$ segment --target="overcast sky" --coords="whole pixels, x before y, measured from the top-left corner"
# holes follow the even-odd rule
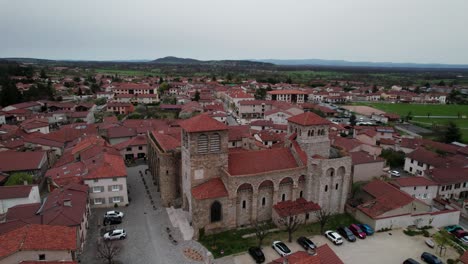
[[[78,59],[101,60],[124,59],[152,59],[167,56],[189,57],[199,59],[312,59],[340,59],[352,61],[440,63],[468,64],[468,0],[245,0],[48,0],[0,0],[0,57],[28,57],[52,59]]]

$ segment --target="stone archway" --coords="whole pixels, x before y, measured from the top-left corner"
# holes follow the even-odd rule
[[[286,177],[282,179],[279,184],[279,197],[278,201],[280,202],[282,201],[293,200],[292,194],[293,188],[293,184],[294,182],[292,178],[290,177]]]
[[[270,180],[265,180],[260,184],[258,189],[257,208],[257,221],[266,221],[271,219],[272,215],[273,200],[274,190],[274,183]]]
[[[237,188],[236,209],[237,226],[243,226],[248,225],[251,223],[252,211],[252,207],[253,189],[252,185],[248,183],[244,183]]]

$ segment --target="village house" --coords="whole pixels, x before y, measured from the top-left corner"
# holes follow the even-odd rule
[[[468,198],[468,168],[436,168],[425,171],[425,175],[430,179],[438,184],[438,190],[437,195],[442,198],[447,199],[464,200]]]
[[[354,152],[348,152],[352,160],[352,183],[363,181],[369,181],[376,177],[380,177],[380,176],[385,174],[383,170],[385,166],[385,160],[382,158],[375,155],[371,155],[366,152],[362,151],[358,151]]]
[[[37,185],[18,185],[14,186],[0,186],[0,215],[1,215],[7,212],[9,208],[19,205],[34,203],[37,203],[41,201],[40,195],[39,194],[39,190]]]
[[[125,160],[131,160],[145,158],[147,153],[147,143],[146,136],[144,135],[138,135],[136,136],[131,138],[125,141],[119,143],[113,146],[118,150],[119,150],[122,156]]]
[[[50,165],[46,151],[23,152],[11,151],[4,151],[0,153],[0,171],[10,174],[21,172],[24,172],[32,175],[36,181],[41,181],[43,176]]]
[[[298,90],[274,90],[272,91],[268,91],[267,93],[266,100],[271,101],[282,101],[295,104],[301,104],[306,102],[307,96],[307,92],[302,91]]]
[[[20,128],[21,128],[27,133],[31,133],[38,132],[43,134],[47,134],[50,132],[49,129],[49,123],[48,119],[29,119],[24,121],[20,124]]]
[[[436,152],[431,151],[426,149],[422,147],[420,147],[415,150],[407,155],[405,158],[404,170],[409,173],[415,175],[421,176],[425,176],[426,170],[437,168],[459,168],[468,167],[468,159],[461,155],[442,155]]]
[[[107,112],[111,112],[118,115],[119,114],[127,115],[128,114],[134,112],[134,108],[133,104],[129,103],[125,103],[115,102],[116,101],[107,103]]]
[[[427,178],[418,176],[413,176],[415,177],[411,177],[399,178],[395,179],[391,182],[394,186],[407,193],[413,197],[421,200],[431,205],[433,199],[437,197],[438,191],[438,183],[434,181]]]

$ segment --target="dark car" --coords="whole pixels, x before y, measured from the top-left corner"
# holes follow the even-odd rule
[[[361,229],[358,225],[354,224],[351,224],[349,227],[349,228],[353,234],[357,237],[362,238],[360,239],[365,239],[367,235],[366,234],[365,232],[361,230]]]
[[[420,263],[413,259],[411,258],[406,259],[403,263],[404,264],[420,264]]]
[[[421,259],[425,262],[429,264],[443,264],[443,263],[439,258],[432,254],[427,252],[425,252],[421,255]]]
[[[265,261],[265,257],[261,249],[262,248],[256,247],[250,247],[248,251],[249,253],[255,261],[257,263],[263,263]]]
[[[104,217],[103,222],[103,224],[104,226],[109,225],[113,225],[122,223],[122,218],[120,217]]]
[[[300,244],[306,251],[310,249],[315,249],[316,247],[316,245],[309,239],[305,237],[299,237],[297,240],[298,244]]]
[[[337,229],[337,232],[341,235],[346,239],[351,242],[355,242],[356,240],[356,238],[352,232],[348,227],[341,227]]]

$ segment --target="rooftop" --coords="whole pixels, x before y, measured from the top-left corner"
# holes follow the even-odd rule
[[[316,114],[311,112],[304,112],[304,113],[288,118],[288,121],[294,123],[304,126],[319,125],[328,125],[331,123],[328,120],[323,118]]]
[[[223,182],[220,178],[213,178],[215,179],[208,180],[208,181],[197,186],[192,188],[192,194],[195,199],[199,200],[216,198],[229,196],[228,195],[228,193]]]
[[[254,151],[238,152],[229,152],[228,165],[228,172],[233,176],[254,174],[274,171],[279,170],[290,169],[299,167],[294,157],[288,148],[276,148],[274,149],[270,149]]]
[[[204,114],[200,114],[187,120],[181,121],[180,125],[183,129],[190,133],[197,132],[203,132],[212,131],[227,130],[228,126]]]

